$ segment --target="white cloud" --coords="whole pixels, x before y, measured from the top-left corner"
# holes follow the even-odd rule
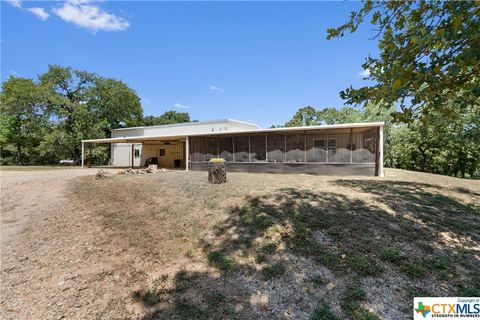
[[[219,87],[213,86],[211,86],[209,87],[210,91],[213,91],[224,92],[224,89]]]
[[[182,103],[176,103],[175,106],[176,108],[183,109],[187,109],[191,108],[191,106],[180,104]]]
[[[364,70],[359,73],[358,72],[358,76],[364,78],[368,78],[370,75],[370,70],[368,69],[366,69]]]
[[[27,8],[26,10],[32,13],[37,16],[40,20],[44,21],[48,19],[49,18],[49,14],[42,8],[38,7],[33,7],[35,8]]]
[[[7,2],[11,4],[13,6],[18,8],[22,8],[22,4],[21,6],[22,1],[20,0],[7,0]]]
[[[107,12],[103,10],[98,6],[93,4],[88,0],[69,0],[60,7],[55,8],[53,12],[65,21],[94,32],[99,31],[119,31],[124,30],[130,26],[130,23],[126,20],[113,14]]]

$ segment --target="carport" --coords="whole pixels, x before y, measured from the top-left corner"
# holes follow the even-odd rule
[[[81,160],[82,169],[85,165],[85,147],[88,147],[87,163],[90,168],[92,161],[92,147],[97,144],[107,144],[111,145],[112,154],[114,154],[113,149],[114,147],[117,153],[123,153],[122,158],[127,161],[121,166],[128,167],[141,167],[145,165],[149,159],[153,159],[157,158],[157,164],[162,167],[167,168],[183,167],[187,172],[189,169],[189,136],[145,136],[143,137],[130,137],[116,138],[92,139],[82,140],[81,149],[82,153]],[[176,161],[180,161],[180,165],[176,166]],[[128,157],[125,157],[125,153],[128,153]]]

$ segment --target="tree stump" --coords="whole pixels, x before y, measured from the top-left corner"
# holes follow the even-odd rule
[[[225,183],[227,182],[226,171],[226,164],[224,159],[222,158],[214,158],[209,161],[208,168],[208,180],[210,183],[217,184]]]

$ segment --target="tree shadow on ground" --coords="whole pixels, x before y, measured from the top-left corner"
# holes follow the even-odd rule
[[[215,227],[213,234],[202,241],[203,252],[211,268],[207,271],[198,272],[182,270],[171,279],[162,279],[147,289],[135,292],[133,297],[153,310],[144,319],[180,318],[184,319],[277,318],[309,318],[313,315],[335,313],[341,318],[365,319],[405,317],[405,307],[411,303],[413,296],[427,294],[426,289],[435,294],[478,294],[478,285],[472,285],[478,277],[479,267],[478,255],[469,245],[478,245],[479,216],[478,207],[461,203],[453,198],[426,190],[436,186],[415,183],[384,181],[338,180],[334,183],[349,190],[356,190],[378,196],[368,200],[331,192],[315,192],[293,188],[285,188],[264,196],[246,198],[243,205],[232,208],[227,219]],[[369,311],[364,306],[369,304],[359,280],[390,276],[390,269],[399,274],[405,285],[394,301],[384,301],[386,307]],[[450,232],[454,237],[470,237],[454,247],[446,244],[443,232]],[[328,285],[340,279],[333,291]],[[317,303],[323,307],[316,310]],[[352,282],[357,287],[352,290]]]

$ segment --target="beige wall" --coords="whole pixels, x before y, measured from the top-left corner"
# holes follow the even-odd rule
[[[181,159],[181,167],[185,167],[184,155],[185,151],[184,149],[185,143],[180,141],[176,142],[171,141],[170,144],[161,143],[155,144],[144,144],[142,150],[142,165],[144,165],[147,158],[154,157],[158,158],[160,168],[173,168],[175,159]],[[165,156],[160,156],[160,149],[165,149]]]

